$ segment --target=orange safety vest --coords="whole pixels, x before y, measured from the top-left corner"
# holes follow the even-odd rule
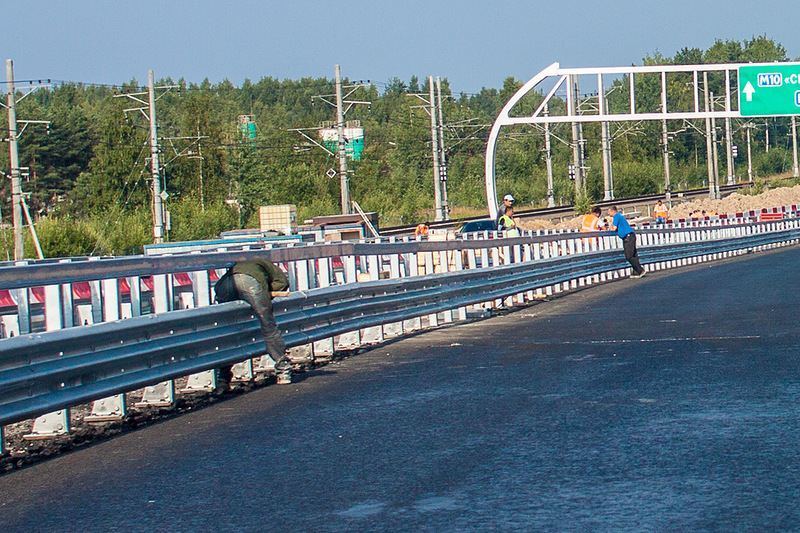
[[[592,213],[590,213],[583,218],[582,222],[581,231],[584,232],[600,231],[601,229],[599,223],[600,218]]]
[[[668,211],[667,207],[663,204],[659,206],[657,203],[654,207],[654,217],[662,217],[666,219],[667,217]]]
[[[427,235],[428,231],[428,227],[427,226],[423,224],[419,224],[415,229],[415,235]]]

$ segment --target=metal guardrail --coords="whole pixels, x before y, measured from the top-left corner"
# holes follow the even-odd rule
[[[57,410],[262,355],[263,345],[259,325],[246,303],[231,303],[141,316],[130,319],[18,336],[0,341],[0,427]],[[530,257],[526,261],[481,268],[312,289],[274,300],[275,314],[288,346],[299,346],[370,327],[398,325],[400,330],[404,321],[456,310],[465,319],[467,306],[522,296],[533,297],[533,291],[560,290],[620,275],[628,265],[618,248],[596,250],[601,237],[571,234],[575,247],[572,253],[556,257]],[[642,234],[641,260],[652,269],[669,268],[701,259],[709,259],[800,240],[800,219],[764,224],[711,229],[697,228],[681,234]],[[505,250],[506,256],[526,256],[522,238],[475,241],[485,248],[491,244]],[[217,264],[201,258],[172,258],[188,269]],[[62,280],[86,276],[69,271]],[[469,262],[474,262],[474,248],[467,248]],[[423,247],[436,243],[415,243]],[[582,252],[585,244],[592,251]]]

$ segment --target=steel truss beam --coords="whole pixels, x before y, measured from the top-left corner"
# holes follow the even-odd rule
[[[616,67],[563,68],[558,63],[553,63],[533,77],[516,92],[503,107],[493,125],[487,143],[485,165],[485,174],[487,205],[490,217],[497,218],[497,201],[495,168],[497,143],[502,126],[574,123],[597,123],[643,121],[720,119],[740,118],[738,95],[738,68],[745,66],[776,65],[772,63],[743,63],[688,65],[663,65]],[[660,105],[658,110],[637,110],[636,80],[645,75],[660,75]],[[677,76],[691,76],[692,106],[688,109],[670,110],[667,95],[667,78]],[[605,104],[606,94],[604,79],[614,79],[627,76],[628,101],[624,111],[609,110]],[[722,73],[724,77],[723,109],[707,109],[703,92],[704,77],[711,73]],[[590,108],[580,108],[571,89],[572,81],[578,77],[590,76],[596,79],[596,91],[597,105]],[[541,94],[544,98],[530,116],[512,116],[511,112],[527,94]],[[563,114],[553,114],[559,106],[551,105],[561,88],[566,88],[566,108]],[[554,80],[553,86],[545,95],[538,87],[548,80]],[[785,62],[780,65],[800,65],[800,62]]]

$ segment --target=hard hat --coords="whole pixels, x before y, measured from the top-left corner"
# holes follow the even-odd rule
[[[506,194],[503,199],[504,200],[508,200],[513,202],[514,200],[513,196],[510,194]]]

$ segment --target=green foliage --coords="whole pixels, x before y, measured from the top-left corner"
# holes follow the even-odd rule
[[[126,255],[142,253],[144,244],[153,243],[153,223],[150,208],[138,208],[133,210],[124,210],[112,209],[105,215],[94,215],[87,218],[87,222],[96,237],[92,255]]]
[[[754,179],[752,185],[747,189],[743,189],[739,192],[744,195],[752,195],[754,196],[762,193],[767,190],[767,185],[765,179]]]
[[[227,80],[220,83],[159,80],[156,85],[177,85],[181,88],[164,93],[158,103],[160,186],[169,195],[164,204],[171,217],[170,241],[212,238],[225,230],[258,226],[258,208],[263,205],[296,204],[299,220],[341,212],[338,160],[294,130],[299,129],[318,142],[316,127],[335,119],[334,107],[316,97],[335,92],[330,79],[280,80],[269,77],[235,86]],[[66,84],[33,93],[18,105],[18,118],[51,120],[49,135],[42,125],[31,125],[20,140],[21,165],[30,168],[30,178],[23,183],[46,255],[55,256],[137,253],[152,240],[152,188],[147,119],[139,112],[123,112],[136,104],[105,87]],[[382,226],[432,220],[434,187],[431,157],[430,119],[415,92],[427,98],[428,80],[413,76],[408,80],[393,78],[381,87],[374,85],[357,89],[350,98],[372,103],[350,107],[345,120],[358,120],[366,133],[363,160],[348,162],[351,197],[365,210],[379,212]],[[443,80],[444,121],[452,126],[445,132],[448,200],[460,212],[485,212],[485,154],[488,126],[523,82],[508,76],[500,88],[484,88],[476,94],[453,94],[447,80]],[[611,124],[614,190],[617,197],[662,192],[664,185],[660,122],[634,125]],[[541,206],[548,192],[542,130],[520,126],[504,128],[497,146],[497,193],[513,193],[519,207]],[[574,202],[580,211],[604,196],[599,124],[583,124],[587,170],[586,194],[575,197],[574,183],[568,179],[567,168],[572,159],[570,124],[552,124],[552,166],[556,201]],[[707,50],[683,47],[671,57],[658,52],[643,58],[643,64],[780,61],[788,57],[782,45],[763,35],[740,41],[718,40]],[[707,186],[706,147],[702,124],[669,124],[672,191]],[[764,119],[751,130],[754,171],[759,177],[785,171],[791,167],[787,144],[790,123],[786,117]],[[668,104],[671,111],[692,110],[694,93],[691,76],[677,73],[666,76]],[[636,75],[637,112],[660,110],[660,75]],[[606,100],[612,112],[625,112],[630,104],[628,79],[615,80]],[[511,110],[512,116],[529,116],[542,100],[542,93],[527,94]],[[246,115],[256,123],[256,139],[242,137],[238,123]],[[8,218],[10,193],[8,179],[0,183],[0,205]],[[708,79],[713,93],[720,94],[725,77],[715,72]],[[735,141],[744,153],[743,122],[734,121]],[[565,100],[556,98],[549,103],[553,114],[564,114]],[[130,80],[117,93],[141,92],[138,81]],[[7,152],[0,151],[0,168],[9,168]],[[325,175],[331,168],[338,174],[331,178]],[[724,149],[718,164],[724,168]],[[767,153],[767,132],[772,143]]]
[[[238,227],[238,212],[234,207],[224,204],[214,204],[207,207],[203,210],[199,204],[193,201],[185,201],[170,204],[169,209],[172,228],[169,233],[169,241],[185,241],[218,238],[221,232]]]
[[[93,253],[96,242],[96,236],[88,223],[84,220],[76,220],[70,217],[54,218],[42,218],[36,225],[36,230],[42,251],[44,256],[48,258],[87,256]],[[31,237],[27,234],[25,247],[27,256],[35,258],[35,249]]]
[[[753,155],[753,171],[755,176],[764,177],[788,171],[792,166],[792,155],[790,151],[780,146],[771,148],[769,152],[759,152]]]
[[[578,215],[585,215],[589,213],[592,208],[592,203],[588,195],[582,193],[577,195],[574,204],[575,213]]]

